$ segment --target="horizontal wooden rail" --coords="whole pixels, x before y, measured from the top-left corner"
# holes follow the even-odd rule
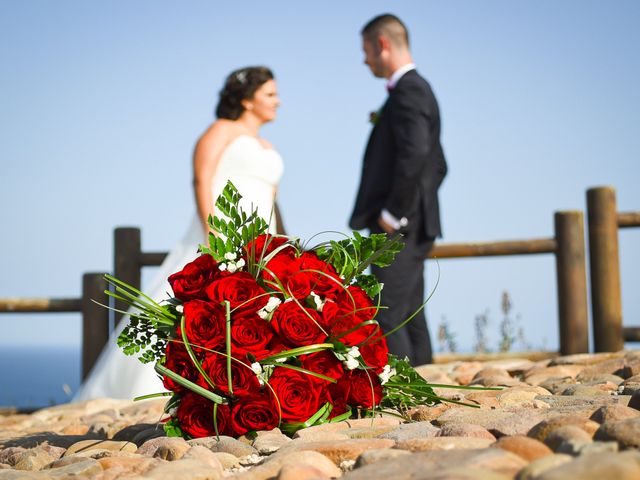
[[[551,238],[547,239],[518,240],[506,241],[463,243],[454,243],[436,244],[432,250],[428,253],[428,258],[457,258],[491,256],[500,256],[555,253],[557,248],[557,243],[555,239]],[[160,266],[168,254],[167,252],[140,252],[140,266]]]
[[[546,239],[521,240],[490,242],[474,243],[442,244],[436,244],[433,249],[429,252],[428,258],[456,258],[486,256],[498,256],[513,255],[554,253],[557,248],[557,243],[554,238]]]
[[[59,312],[80,312],[82,309],[82,301],[78,298],[0,298],[0,313],[9,313],[13,312],[20,313]]]
[[[140,266],[160,266],[167,256],[169,254],[166,252],[140,252]]]
[[[618,227],[621,228],[640,227],[640,212],[619,212],[617,215],[617,219]]]
[[[623,330],[623,336],[625,341],[628,342],[640,342],[640,327],[623,327],[622,332]]]

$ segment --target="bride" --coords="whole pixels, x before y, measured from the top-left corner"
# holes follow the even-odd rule
[[[215,215],[214,202],[228,181],[232,181],[243,197],[239,205],[247,212],[257,208],[259,215],[270,222],[270,231],[283,233],[275,200],[277,192],[277,186],[283,171],[282,158],[267,141],[259,137],[259,130],[262,125],[275,119],[279,101],[278,93],[272,72],[263,66],[240,68],[229,75],[221,92],[216,111],[217,119],[198,140],[193,154],[194,188],[197,212],[184,238],[170,252],[145,293],[157,301],[166,299],[170,290],[167,278],[186,264],[196,258],[198,245],[205,242],[209,231],[207,220],[210,214]],[[73,399],[79,401],[100,397],[131,399],[138,396],[160,392],[165,390],[152,364],[142,364],[133,356],[126,356],[118,347],[116,341],[118,335],[129,319],[125,318],[112,334],[92,370]]]

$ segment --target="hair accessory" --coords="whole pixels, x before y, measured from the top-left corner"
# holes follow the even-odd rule
[[[241,83],[245,83],[246,81],[247,72],[244,70],[242,70],[237,72],[236,71],[235,76],[236,80]]]

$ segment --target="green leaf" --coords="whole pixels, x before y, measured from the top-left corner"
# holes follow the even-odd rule
[[[294,433],[298,430],[323,423],[326,423],[326,420],[333,408],[333,406],[330,402],[326,402],[318,411],[305,422],[299,422],[285,423],[280,426],[281,430],[286,433],[290,435]]]
[[[352,279],[363,272],[371,264],[383,267],[388,266],[403,247],[398,235],[388,240],[385,234],[373,234],[368,237],[362,235],[357,232],[353,232],[353,237],[338,241],[330,241],[328,245],[320,247],[316,251],[321,259],[333,265],[339,275],[344,276],[346,285],[350,283]]]
[[[283,363],[278,365],[279,367],[286,368],[301,372],[332,383],[336,383],[338,381],[331,377],[326,376],[322,374],[315,372],[293,365]]]
[[[361,287],[369,297],[374,298],[381,292],[383,288],[383,284],[378,281],[374,275],[369,275],[361,274],[356,276],[355,280],[355,284]]]
[[[281,352],[277,354],[272,355],[260,361],[261,364],[268,364],[278,359],[292,357],[294,357],[319,351],[334,348],[334,345],[331,343],[324,343],[322,344],[314,344],[306,346],[299,347]]]
[[[208,390],[188,380],[163,366],[164,365],[156,364],[155,367],[156,371],[161,374],[167,376],[179,384],[188,389],[215,403],[224,404],[228,403],[227,399]]]
[[[266,233],[268,226],[264,219],[258,216],[256,208],[249,215],[239,207],[239,202],[242,197],[232,183],[228,181],[221,194],[216,200],[215,205],[217,209],[225,218],[215,216],[209,219],[208,223],[211,230],[218,233],[218,236],[211,234],[209,240],[210,247],[205,251],[210,254],[219,262],[225,261],[225,253],[239,253],[246,244],[261,234]]]
[[[185,437],[185,435],[181,430],[179,422],[177,418],[172,418],[164,424],[163,427],[167,437]]]

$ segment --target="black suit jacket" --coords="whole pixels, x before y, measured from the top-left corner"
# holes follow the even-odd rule
[[[348,225],[353,229],[376,228],[378,218],[382,209],[387,209],[396,219],[407,218],[409,231],[418,231],[427,237],[434,238],[442,236],[438,198],[438,189],[447,171],[447,167],[440,141],[440,117],[437,101],[427,81],[413,69],[403,76],[391,91],[371,133],[365,153],[360,184],[355,206]]]

